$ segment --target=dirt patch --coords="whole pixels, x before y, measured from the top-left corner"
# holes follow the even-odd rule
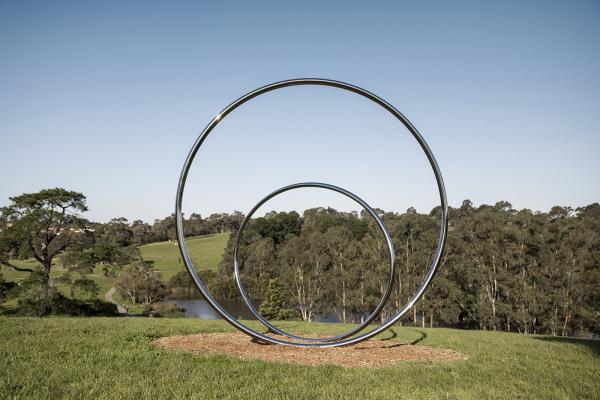
[[[280,362],[294,364],[312,365],[333,364],[350,368],[367,367],[383,367],[402,361],[417,361],[444,362],[462,360],[467,359],[464,355],[448,349],[434,348],[384,340],[370,340],[351,346],[332,348],[304,348],[256,343],[243,333],[207,333],[194,335],[165,337],[153,341],[152,343],[165,348],[180,349],[198,354],[221,354],[233,356],[243,359],[254,359],[272,362]]]

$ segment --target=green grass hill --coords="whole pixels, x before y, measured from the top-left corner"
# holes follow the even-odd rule
[[[150,344],[151,340],[164,336],[234,330],[222,321],[204,321],[189,319],[131,318],[32,318],[0,317],[0,357],[3,365],[0,369],[0,398],[73,399],[90,398],[101,399],[290,399],[600,399],[600,341],[493,332],[444,329],[395,328],[398,334],[397,340],[408,342],[421,337],[420,345],[453,349],[467,356],[468,360],[443,363],[403,362],[382,369],[349,369],[337,366],[322,366],[314,367],[246,360],[218,355],[193,355],[185,352],[160,348]],[[283,327],[299,332],[337,333],[348,328],[337,324],[282,322]]]

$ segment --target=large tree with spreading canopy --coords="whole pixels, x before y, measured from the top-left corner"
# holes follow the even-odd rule
[[[53,284],[51,277],[51,271],[57,257],[83,241],[89,222],[80,215],[87,210],[86,203],[86,197],[81,193],[70,191],[60,188],[42,190],[36,193],[27,193],[10,198],[11,204],[0,209],[0,264],[13,270],[31,273],[29,280],[37,283],[42,291],[38,294],[44,297],[48,297],[49,291]],[[25,267],[13,261],[17,259],[25,259],[32,257],[40,263],[40,268]]]

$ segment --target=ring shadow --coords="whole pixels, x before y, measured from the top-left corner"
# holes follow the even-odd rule
[[[420,330],[412,329],[413,331],[418,332],[420,336],[416,339],[408,343],[395,343],[385,347],[389,348],[401,346],[406,345],[414,345],[422,341],[428,337],[426,333]],[[388,341],[397,337],[398,335],[396,331],[392,327],[387,331],[391,333],[390,336],[380,339],[382,341]],[[272,343],[267,342],[254,338],[250,338],[250,342],[261,345],[272,345]],[[271,333],[279,335],[277,332],[272,332],[269,328],[262,334],[267,334]],[[361,349],[361,347],[357,347],[357,349]]]
[[[415,329],[410,329],[413,331],[418,332],[420,336],[416,339],[411,342],[405,344],[414,345],[422,341],[428,337],[427,333],[423,331]],[[396,331],[392,328],[388,329],[391,333],[392,334],[388,337],[380,339],[380,340],[385,341],[393,339],[397,337],[398,335]]]

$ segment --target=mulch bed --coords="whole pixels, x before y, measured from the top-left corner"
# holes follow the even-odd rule
[[[439,348],[433,348],[417,345],[404,344],[399,342],[372,339],[355,345],[335,348],[305,348],[265,344],[254,342],[245,334],[238,332],[234,333],[206,333],[193,335],[165,337],[152,341],[153,344],[166,348],[183,350],[197,354],[217,354],[228,355],[244,359],[251,359],[292,364],[313,365],[333,364],[350,368],[371,367],[384,367],[402,361],[444,362],[466,360],[465,356],[452,350]]]

